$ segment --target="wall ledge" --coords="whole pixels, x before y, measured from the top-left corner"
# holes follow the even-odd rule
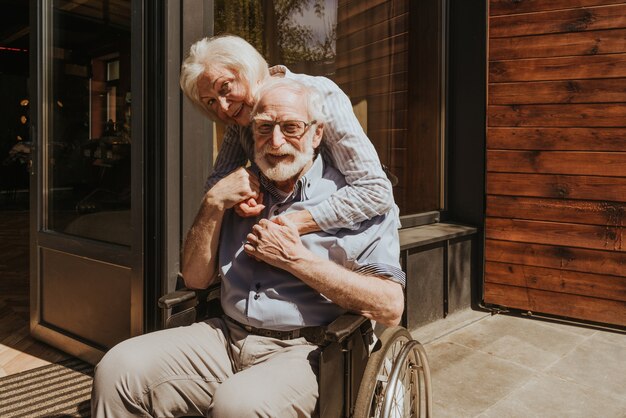
[[[475,227],[459,224],[441,222],[427,225],[401,229],[399,230],[400,248],[402,250],[425,246],[435,243],[452,239],[471,235],[477,233],[477,228]]]

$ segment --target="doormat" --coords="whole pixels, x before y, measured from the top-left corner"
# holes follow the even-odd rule
[[[67,417],[90,417],[90,398],[94,367],[78,359],[71,359],[54,364],[44,366],[17,374],[0,378],[0,417],[4,418],[21,417],[52,417],[56,418]]]

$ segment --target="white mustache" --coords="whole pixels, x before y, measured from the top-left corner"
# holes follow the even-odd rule
[[[296,156],[298,152],[291,144],[286,143],[280,146],[277,150],[272,148],[270,144],[266,144],[261,151],[261,156],[265,156],[267,155],[280,157],[281,156]]]

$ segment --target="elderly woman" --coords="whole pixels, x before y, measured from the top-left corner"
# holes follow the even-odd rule
[[[264,58],[247,41],[235,36],[228,35],[198,40],[192,47],[182,66],[180,81],[184,93],[211,119],[218,119],[228,125],[213,171],[206,183],[207,190],[232,171],[254,160],[254,149],[250,121],[250,113],[254,103],[255,92],[269,77],[282,77],[295,80],[317,89],[323,97],[327,120],[324,127],[323,150],[327,159],[345,175],[348,186],[339,190],[325,201],[307,211],[295,212],[289,215],[301,234],[322,230],[329,231],[339,228],[356,229],[362,221],[387,212],[394,204],[392,189],[373,146],[365,134],[353,112],[350,100],[335,83],[326,78],[291,73],[285,66],[280,65],[269,68]],[[240,203],[235,209],[240,216],[257,216],[262,210],[261,199],[256,195]]]

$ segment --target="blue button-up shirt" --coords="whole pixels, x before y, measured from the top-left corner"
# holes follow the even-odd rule
[[[275,188],[272,183],[260,175],[266,208],[259,218],[241,218],[231,209],[225,214],[220,234],[219,265],[222,282],[221,300],[224,312],[235,320],[252,326],[277,330],[290,330],[306,326],[326,325],[346,311],[287,271],[256,260],[245,253],[243,247],[247,235],[261,218],[270,218],[278,215],[310,208],[325,200],[337,190],[346,185],[344,177],[339,171],[328,165],[318,156],[309,170],[297,183],[292,193],[286,194]],[[307,234],[301,237],[304,246],[322,259],[330,260],[351,270],[365,274],[383,276],[405,285],[405,276],[399,264],[398,210],[396,205],[390,213],[361,223],[355,231],[345,229]]]

